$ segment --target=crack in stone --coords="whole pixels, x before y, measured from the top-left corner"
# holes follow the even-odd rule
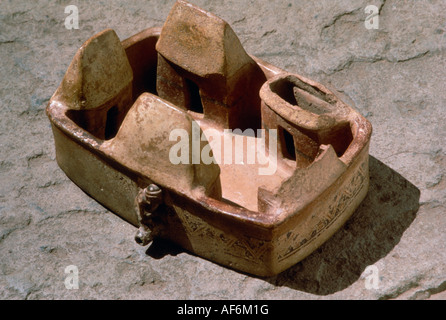
[[[383,0],[378,10],[378,14],[381,15],[381,13],[385,5],[387,0]]]
[[[345,16],[353,15],[354,14],[362,8],[357,8],[355,9],[350,11],[344,12],[335,16],[332,20],[332,21],[325,25],[323,27],[321,31],[321,36],[323,32],[323,31],[328,28],[336,24],[338,20]]]
[[[9,44],[14,43],[17,41],[14,39],[12,40],[4,40],[0,41],[0,45],[3,44]]]
[[[320,71],[327,75],[332,75],[343,70],[348,68],[352,65],[356,63],[371,63],[369,64],[380,62],[397,63],[401,63],[406,62],[424,57],[430,53],[433,53],[437,51],[426,50],[426,51],[417,54],[408,58],[391,60],[391,59],[381,56],[362,59],[355,59],[355,57],[351,57],[344,62],[328,72]]]
[[[384,160],[386,160],[392,157],[403,154],[422,155],[426,155],[432,158],[438,156],[441,152],[441,150],[433,150],[435,151],[427,152],[408,151],[401,151],[390,155],[384,158]]]

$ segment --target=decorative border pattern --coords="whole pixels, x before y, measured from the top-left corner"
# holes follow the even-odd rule
[[[279,238],[279,244],[282,240],[284,243],[280,246],[286,248],[285,252],[278,254],[278,261],[280,262],[297,253],[316,239],[326,230],[331,227],[338,218],[342,216],[345,211],[349,208],[361,191],[365,188],[366,184],[368,165],[368,161],[366,160],[361,164],[356,173],[348,182],[343,182],[345,187],[339,192],[334,194],[326,209],[327,214],[323,215],[319,222],[315,224],[312,230],[305,237],[298,233],[289,232],[284,236],[282,236],[283,240]],[[299,237],[304,239],[299,241]]]
[[[264,263],[268,263],[268,255],[274,248],[276,243],[278,249],[282,248],[282,251],[276,256],[279,263],[291,257],[303,249],[310,244],[335,223],[351,206],[357,197],[363,190],[366,186],[368,174],[368,162],[366,159],[359,167],[353,176],[342,184],[343,188],[333,194],[331,200],[320,208],[318,212],[312,215],[310,219],[319,219],[319,221],[313,224],[313,228],[304,235],[292,230],[272,242],[248,237],[237,237],[210,225],[200,218],[178,207],[175,208],[195,253],[213,260],[217,257],[222,258],[232,265],[232,263],[240,265],[260,265]]]
[[[248,237],[236,237],[210,225],[201,219],[187,212],[182,210],[180,219],[182,220],[185,230],[194,250],[198,254],[202,254],[208,256],[230,256],[247,261],[251,264],[261,264],[265,259],[265,253],[268,251],[270,242]],[[207,250],[208,254],[204,254]]]

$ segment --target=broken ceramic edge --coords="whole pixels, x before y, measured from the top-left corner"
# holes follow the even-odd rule
[[[166,109],[184,115],[186,128],[195,114],[147,92],[135,93],[135,84],[141,79],[140,69],[157,71],[155,65],[135,60],[139,56],[133,51],[141,47],[151,49],[145,53],[148,61],[159,55],[155,47],[162,32],[161,28],[147,29],[121,43],[114,32],[109,29],[89,39],[77,53],[62,83],[51,99],[46,111],[53,125],[58,164],[74,182],[104,205],[137,227],[138,223],[135,212],[131,212],[132,201],[140,191],[153,182],[165,191],[164,202],[175,211],[175,219],[169,213],[166,218],[168,222],[161,235],[206,258],[242,271],[258,275],[273,275],[300,261],[331,236],[347,220],[365,196],[368,188],[368,150],[372,125],[355,111],[335,98],[335,95],[321,85],[301,76],[288,73],[251,55],[252,59],[265,75],[266,80],[259,92],[262,97],[261,112],[277,126],[286,126],[290,131],[292,126],[305,127],[305,130],[330,129],[334,124],[340,136],[350,130],[351,138],[338,145],[329,132],[323,132],[318,139],[322,141],[305,151],[312,157],[312,162],[300,168],[292,168],[290,175],[274,188],[258,187],[258,211],[249,210],[219,198],[221,191],[217,188],[209,192],[209,184],[218,185],[219,166],[211,170],[209,184],[198,185],[192,176],[196,174],[186,170],[185,177],[177,184],[178,179],[169,179],[169,175],[153,179],[157,174],[154,170],[146,170],[137,159],[126,158],[126,140],[129,146],[138,148],[133,139],[125,140],[126,130],[132,126],[131,118],[137,118],[134,110],[141,108],[160,114]],[[94,85],[101,73],[82,72],[89,46],[102,44],[96,48],[117,64],[126,60],[121,67],[108,64],[110,70],[119,70],[122,67],[125,75],[120,82],[117,76],[104,79],[104,84],[115,82],[109,89]],[[301,118],[293,118],[293,114],[286,114],[286,108],[297,109],[294,103],[290,103],[275,93],[268,92],[280,78],[299,84],[292,89],[296,105],[312,101],[315,102],[320,114],[314,112],[308,116],[308,110],[297,110],[300,115],[307,115],[308,117],[307,128]],[[107,138],[108,112],[118,104],[116,112],[120,116],[118,130]],[[96,87],[108,95],[110,101],[103,102],[103,98],[93,100],[95,104],[84,100]],[[94,112],[94,127],[83,118],[90,111]],[[93,81],[83,83],[83,77],[93,76]],[[204,236],[212,248],[201,243]],[[311,97],[305,96],[308,92],[317,93]],[[105,70],[103,65],[93,70]],[[297,120],[288,128],[290,120]],[[255,255],[248,259],[248,251]],[[222,239],[233,239],[234,241],[221,241]],[[196,230],[192,225],[202,226]],[[238,242],[237,249],[231,245]],[[139,129],[146,130],[148,126]]]

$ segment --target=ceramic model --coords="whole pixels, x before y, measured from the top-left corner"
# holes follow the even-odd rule
[[[372,128],[368,121],[324,86],[297,74],[289,73],[246,53],[231,27],[223,20],[189,3],[180,0],[173,7],[163,27],[148,29],[121,42],[113,30],[106,30],[89,39],[77,52],[62,82],[50,100],[47,111],[53,130],[58,164],[72,181],[107,208],[138,228],[135,239],[142,245],[147,245],[155,238],[168,239],[203,257],[234,269],[260,276],[275,275],[302,260],[334,234],[347,220],[365,197],[369,183],[368,151]],[[185,136],[190,138],[187,143],[179,144]]]

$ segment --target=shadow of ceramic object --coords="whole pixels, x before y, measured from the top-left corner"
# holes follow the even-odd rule
[[[263,279],[277,286],[286,286],[297,290],[319,295],[328,295],[344,289],[357,281],[366,268],[385,256],[397,245],[404,232],[415,219],[419,206],[420,191],[406,179],[380,161],[370,155],[370,188],[367,196],[347,223],[328,241],[304,260],[276,276]]]
[[[168,240],[162,239],[157,239],[159,238],[155,239],[147,249],[145,253],[152,258],[158,260],[164,258],[164,257],[169,255],[171,256],[175,256],[181,253],[187,252],[186,250],[172,242]]]

